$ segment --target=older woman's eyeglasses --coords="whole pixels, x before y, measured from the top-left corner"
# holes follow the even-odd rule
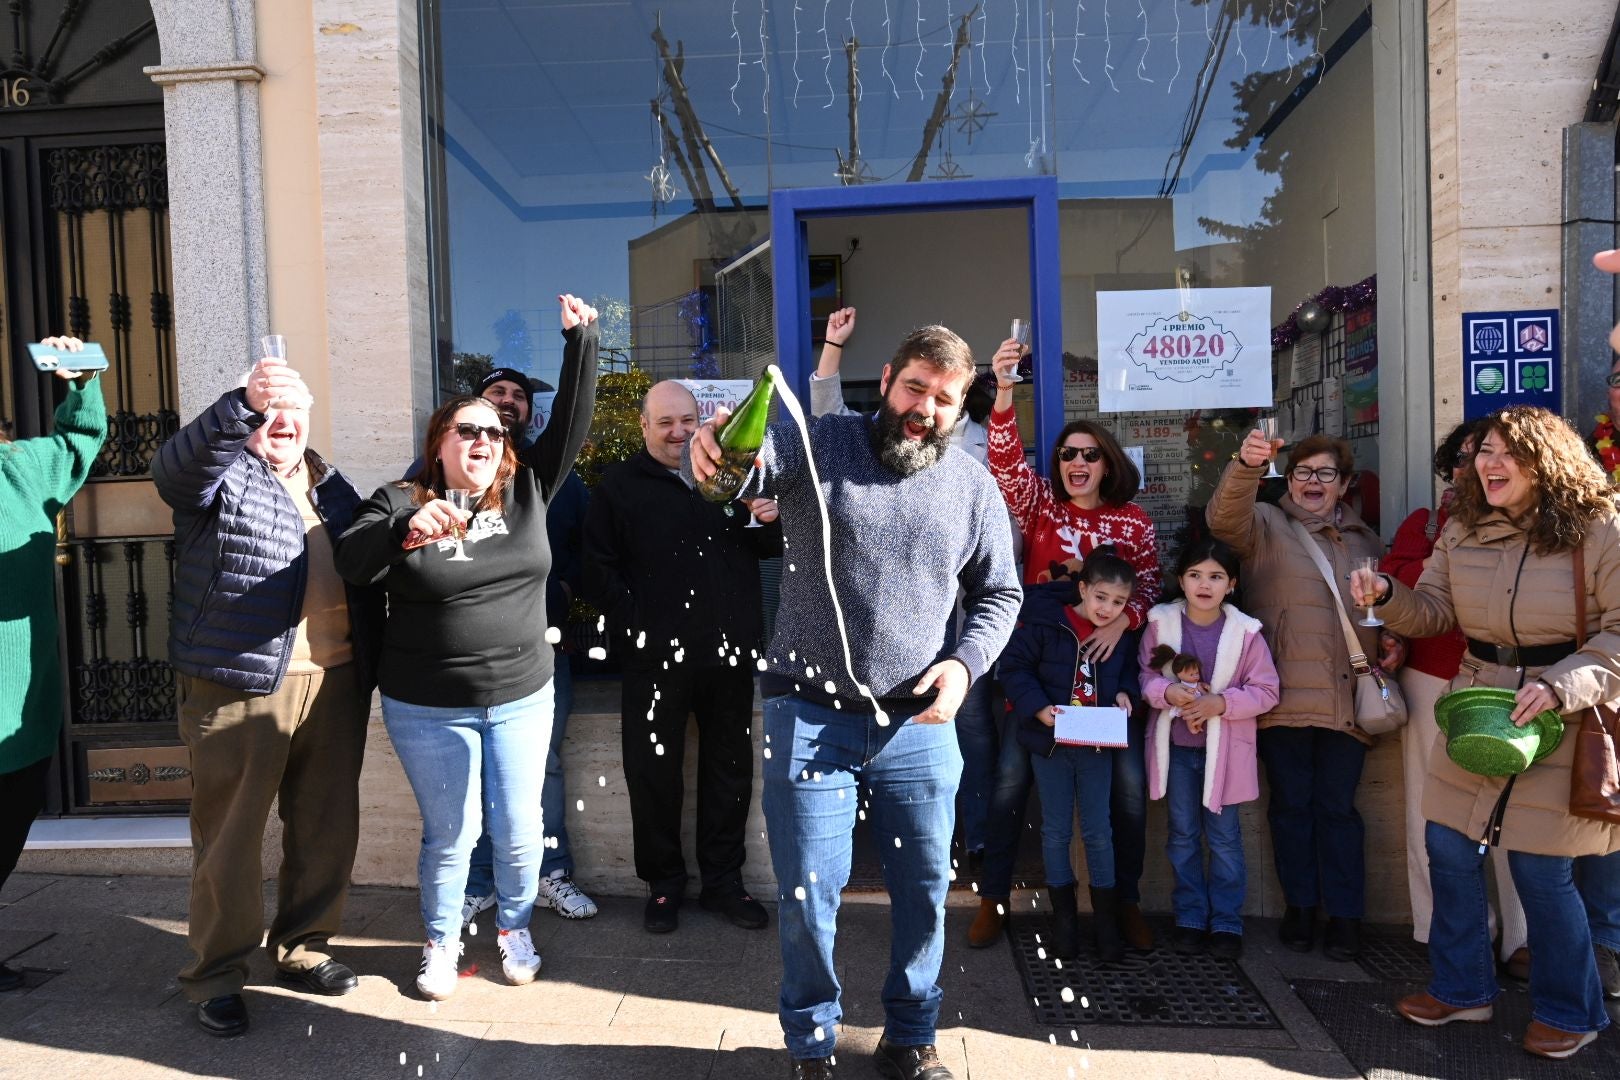
[[[1103,451],[1098,446],[1086,447],[1064,446],[1058,449],[1057,456],[1060,461],[1066,463],[1071,462],[1078,456],[1088,463],[1095,463],[1102,459]]]
[[[1304,483],[1314,479],[1323,484],[1331,484],[1339,478],[1342,471],[1335,467],[1320,467],[1316,468],[1300,465],[1292,468],[1289,472],[1290,477],[1297,482]]]
[[[1605,380],[1606,384],[1612,388],[1620,388],[1620,371],[1616,371],[1607,376]]]
[[[484,426],[463,422],[454,425],[454,430],[458,437],[466,441],[475,441],[480,434],[486,435],[491,442],[502,442],[506,436],[505,428],[498,425]]]

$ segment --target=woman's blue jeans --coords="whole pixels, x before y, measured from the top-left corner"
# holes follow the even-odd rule
[[[460,915],[472,849],[486,824],[493,844],[498,927],[503,930],[527,928],[537,893],[543,845],[542,809],[535,790],[544,774],[553,709],[553,685],[549,682],[542,689],[518,701],[488,708],[422,707],[382,696],[384,722],[424,818],[419,873],[421,911],[430,942],[457,941],[461,931]]]
[[[573,686],[570,661],[567,653],[557,650],[554,659],[554,711],[541,797],[542,812],[547,834],[539,874],[544,878],[559,869],[571,876],[574,869],[566,823],[565,802],[566,791],[561,760],[561,751],[573,702]],[[495,893],[493,847],[489,834],[486,829],[480,836],[472,854],[468,878],[464,890],[465,896],[486,897]]]
[[[834,948],[838,907],[851,867],[853,834],[863,794],[890,899],[891,925],[890,969],[882,991],[887,1039],[902,1046],[933,1044],[942,995],[937,983],[944,945],[944,904],[950,880],[950,854],[955,798],[963,763],[951,724],[917,724],[909,713],[891,714],[884,726],[872,715],[832,709],[789,695],[764,701],[763,807],[779,895],[778,922],[783,971],[779,1013],[787,1047],[794,1058],[823,1058],[832,1054],[842,1013]],[[869,943],[846,943],[846,950],[869,948]]]
[[[1593,937],[1587,907],[1575,883],[1576,865],[1586,860],[1511,851],[1508,858],[1517,891],[1525,910],[1532,958],[1530,984],[1533,1018],[1565,1032],[1600,1031],[1609,1025],[1592,948]],[[1429,945],[1433,978],[1428,992],[1441,1002],[1458,1008],[1478,1007],[1494,1000],[1498,993],[1494,952],[1488,928],[1484,860],[1478,841],[1432,821],[1427,824],[1426,837],[1435,902]],[[1607,864],[1594,867],[1599,878],[1607,881]]]
[[[1113,754],[1102,748],[1056,745],[1049,756],[1032,752],[1030,759],[1040,797],[1042,820],[1042,851],[1047,885],[1059,887],[1077,883],[1070,854],[1076,809],[1079,813],[1081,835],[1086,852],[1089,883],[1092,887],[1112,889],[1115,884],[1115,860],[1110,813],[1113,766]]]
[[[1246,868],[1238,805],[1225,806],[1220,813],[1211,812],[1202,804],[1206,749],[1171,745],[1167,787],[1169,826],[1167,853],[1176,879],[1171,899],[1176,926],[1205,931],[1243,934],[1242,910],[1246,891]],[[1205,870],[1204,846],[1208,842],[1208,874]]]

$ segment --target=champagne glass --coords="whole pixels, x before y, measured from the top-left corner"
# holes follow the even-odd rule
[[[277,334],[263,335],[259,340],[261,357],[272,359],[285,363],[287,357],[285,336]]]
[[[1276,441],[1278,428],[1278,420],[1274,417],[1265,417],[1258,421],[1259,429],[1268,442],[1268,447]],[[1275,465],[1275,451],[1273,448],[1268,456],[1267,471],[1263,477],[1267,479],[1276,478],[1282,478]]]
[[[1031,330],[1031,325],[1028,321],[1021,318],[1012,318],[1009,337],[1014,340],[1021,346],[1028,347]],[[1015,364],[1005,376],[1005,382],[1020,382],[1024,379],[1018,370],[1018,364]]]
[[[1382,627],[1386,623],[1375,614],[1374,603],[1364,604],[1366,617],[1359,621],[1359,625],[1365,627]],[[1378,560],[1373,557],[1363,557],[1356,560],[1356,569],[1367,574],[1376,574],[1378,569]]]
[[[472,493],[470,489],[458,489],[450,488],[445,491],[446,500],[455,508],[467,513],[471,512]],[[466,526],[458,524],[452,527],[451,533],[456,542],[456,553],[446,561],[473,561],[465,553],[463,544],[466,533]]]

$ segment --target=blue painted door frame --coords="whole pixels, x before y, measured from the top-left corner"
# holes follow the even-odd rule
[[[770,202],[777,363],[801,399],[807,399],[809,374],[814,370],[810,329],[807,222],[809,218],[1002,208],[1023,208],[1028,220],[1033,333],[1031,345],[1035,379],[1035,443],[1037,467],[1045,471],[1046,452],[1064,423],[1058,202],[1056,177],[1033,178],[774,190]],[[973,274],[971,254],[963,252],[960,273]]]

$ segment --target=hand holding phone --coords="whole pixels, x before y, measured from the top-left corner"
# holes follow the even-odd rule
[[[70,337],[53,337],[27,346],[37,369],[44,373],[53,373],[65,378],[72,378],[81,373],[107,370],[108,362],[101,346]]]

